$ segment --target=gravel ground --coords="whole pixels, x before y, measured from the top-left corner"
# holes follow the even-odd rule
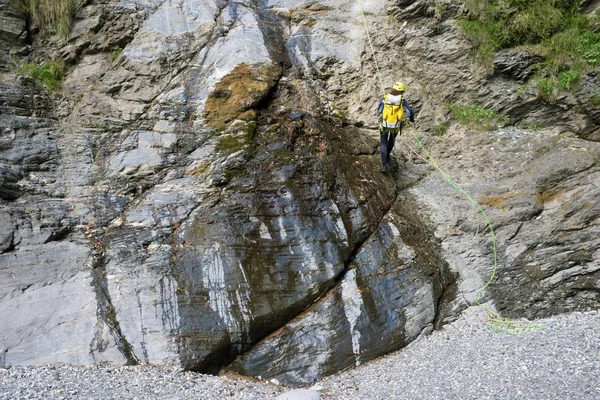
[[[464,319],[416,342],[401,351],[357,368],[326,378],[319,382],[322,399],[428,399],[460,400],[477,399],[559,399],[600,400],[600,311],[585,313],[572,313],[543,320],[548,326],[520,336],[512,336],[491,331],[472,318],[470,322]],[[0,370],[0,399],[264,399],[273,399],[283,392],[284,388],[233,378],[208,376],[195,373],[145,366],[129,367],[56,365],[40,367],[14,367]]]
[[[141,399],[240,399],[255,400],[272,399],[280,393],[281,389],[271,386],[258,384],[247,380],[211,376],[188,372],[180,372],[172,369],[143,366],[129,366],[119,367],[102,365],[84,366],[57,365],[40,367],[14,367],[0,370],[0,400],[25,399]]]
[[[573,400],[600,400],[600,312],[595,312],[567,314],[535,322],[548,324],[545,328],[536,329],[519,336],[513,336],[486,329],[483,323],[472,320],[469,324],[464,320],[449,326],[410,345],[401,351],[360,367],[325,379],[320,384],[325,388],[321,396],[326,399],[404,399],[451,400],[488,399],[533,400],[550,399]]]

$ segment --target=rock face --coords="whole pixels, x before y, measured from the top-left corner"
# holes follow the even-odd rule
[[[340,283],[315,305],[232,363],[229,369],[235,373],[254,374],[294,385],[308,385],[321,376],[327,375],[388,353],[407,344],[424,332],[428,332],[440,325],[447,312],[447,301],[456,295],[454,277],[449,271],[446,263],[440,257],[439,244],[430,241],[430,232],[423,232],[423,221],[413,220],[409,216],[417,205],[411,197],[401,197],[380,224],[377,229],[360,249]]]
[[[533,65],[542,61],[544,57],[529,54],[526,52],[513,49],[505,49],[496,53],[493,60],[494,70],[498,74],[514,78],[521,82],[525,81],[533,75],[535,71],[531,68]]]
[[[169,364],[206,372],[225,370],[301,385],[400,348],[449,321],[474,304],[474,294],[494,273],[496,278],[480,299],[508,316],[529,317],[600,307],[599,168],[597,70],[582,76],[580,88],[551,104],[541,99],[527,81],[531,58],[499,53],[496,59],[498,74],[492,74],[469,59],[470,46],[455,23],[462,10],[458,1],[446,1],[441,9],[430,1],[371,2],[363,4],[384,86],[400,79],[405,81],[422,131],[406,130],[398,140],[394,172],[380,174],[375,110],[380,94],[373,57],[365,40],[360,3],[280,1],[213,2],[185,0],[177,8],[162,2],[88,2],[79,10],[67,41],[34,35],[30,58],[56,57],[69,65],[61,93],[49,93],[35,81],[4,69],[0,81],[0,320],[11,322],[0,325],[0,365],[59,363]],[[473,132],[449,120],[447,103],[479,104],[509,115],[512,126],[488,132]],[[483,206],[496,231],[497,266],[484,220],[431,168],[423,163],[413,133],[422,138],[435,160]],[[16,31],[11,22],[0,34],[5,49]],[[445,135],[433,135],[439,124],[450,125]],[[0,19],[16,17],[0,7]]]

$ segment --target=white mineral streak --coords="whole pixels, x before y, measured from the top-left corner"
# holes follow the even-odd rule
[[[260,235],[262,239],[273,240],[273,239],[268,229],[268,228],[264,222],[262,222],[260,226]]]
[[[389,222],[388,225],[392,234],[396,239],[400,237],[400,233],[397,227],[391,222]]]
[[[250,294],[250,284],[248,280],[241,262],[239,262],[238,265],[241,272],[244,281],[240,283],[239,288],[236,292],[237,303],[239,307],[240,315],[241,319],[242,331],[244,333],[249,331],[250,325],[252,318],[252,312],[250,306],[251,301]]]
[[[335,224],[337,236],[345,245],[348,245],[348,240],[347,231],[345,227],[344,223],[340,215],[339,208],[333,201],[329,207],[331,212],[331,217],[335,219]]]
[[[417,338],[424,328],[431,325],[435,317],[435,305],[434,300],[433,285],[430,283],[425,283],[414,293],[412,302],[405,307],[405,336],[407,341],[411,341]]]
[[[241,286],[244,287],[241,294],[239,289],[235,293],[233,301],[229,299],[229,292],[227,289],[223,259],[220,254],[220,245],[216,242],[210,250],[210,259],[206,267],[205,273],[203,277],[203,283],[209,294],[209,303],[212,310],[218,313],[226,327],[230,335],[232,344],[239,350],[241,350],[247,331],[250,318],[249,307],[250,299],[248,291],[249,285],[244,272],[240,264],[244,281]],[[233,309],[237,306],[241,317],[241,321],[233,315]]]
[[[352,346],[355,357],[355,364],[356,366],[360,365],[360,339],[361,335],[357,327],[358,318],[359,318],[362,312],[362,298],[361,293],[356,283],[356,271],[352,268],[347,274],[341,286],[344,312],[349,323],[352,340]]]
[[[319,269],[318,262],[313,251],[313,245],[307,242],[307,240],[302,231],[299,225],[295,226],[296,237],[298,241],[303,254],[303,259],[302,264],[303,268],[307,268],[311,271],[318,271]]]
[[[294,340],[296,353],[304,362],[305,370],[297,369],[288,371],[289,375],[298,380],[311,379],[315,379],[322,375],[324,365],[330,357],[332,348],[331,339],[334,332],[331,329],[332,323],[328,314],[324,319],[317,315],[309,315],[302,325],[296,325],[292,328],[297,329],[293,335],[297,338]],[[330,309],[333,305],[332,296],[326,301],[325,308]]]
[[[274,225],[276,225],[279,233],[280,238],[282,241],[286,239],[287,237],[287,233],[283,223],[283,217],[280,216],[274,219]]]

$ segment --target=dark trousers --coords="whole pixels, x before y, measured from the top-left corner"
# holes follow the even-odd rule
[[[381,156],[382,164],[387,164],[390,160],[390,155],[394,146],[395,142],[397,136],[401,130],[401,128],[388,128],[380,127],[380,132]]]

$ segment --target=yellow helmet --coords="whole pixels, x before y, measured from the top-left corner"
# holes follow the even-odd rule
[[[398,82],[393,85],[393,89],[399,91],[404,92],[406,89],[406,87],[404,83],[402,82]]]

